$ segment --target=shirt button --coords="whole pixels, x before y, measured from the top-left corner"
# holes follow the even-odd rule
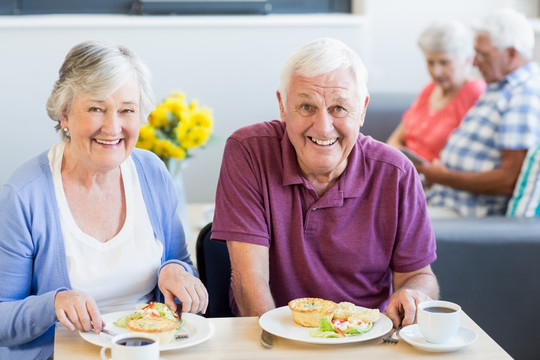
[[[314,211],[315,211],[318,209],[316,208],[311,209]]]

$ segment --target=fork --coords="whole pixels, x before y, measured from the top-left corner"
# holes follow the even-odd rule
[[[186,330],[182,329],[178,329],[175,334],[175,338],[176,340],[187,339],[189,338],[189,334]]]
[[[401,330],[402,326],[400,325],[389,335],[385,337],[383,337],[383,342],[386,343],[390,343],[397,344],[399,341],[398,335],[400,330]]]
[[[175,338],[176,340],[185,339],[189,338],[189,334],[185,329],[181,328],[175,332]],[[182,309],[183,307],[181,302],[177,304],[176,313],[178,317],[178,320],[181,325],[182,321]]]

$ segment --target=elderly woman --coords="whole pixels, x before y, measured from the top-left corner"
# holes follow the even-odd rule
[[[473,34],[465,25],[457,21],[439,21],[428,26],[420,35],[418,43],[425,56],[428,70],[432,80],[421,92],[419,96],[404,114],[401,122],[388,139],[387,144],[397,148],[405,147],[429,161],[438,158],[450,134],[460,123],[468,109],[473,106],[484,91],[486,86],[482,78],[468,78],[472,64],[473,56]]]
[[[139,58],[128,48],[107,43],[84,42],[71,49],[64,62],[47,105],[49,116],[57,122],[56,129],[62,133],[62,141],[19,168],[3,187],[0,197],[0,310],[2,317],[0,324],[0,358],[47,359],[52,355],[55,322],[59,321],[68,328],[99,333],[104,326],[100,313],[131,309],[137,304],[156,300],[163,301],[176,311],[175,297],[182,303],[184,311],[194,313],[207,310],[208,295],[190,259],[180,221],[176,213],[177,202],[173,186],[163,163],[153,153],[135,148],[141,123],[145,121],[152,108],[152,95],[149,72]]]

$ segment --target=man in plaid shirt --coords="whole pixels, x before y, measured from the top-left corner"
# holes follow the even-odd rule
[[[534,45],[534,31],[527,19],[522,14],[510,9],[502,9],[494,12],[475,27],[475,64],[488,84],[486,92],[468,112],[460,125],[450,137],[438,160],[431,163],[417,165],[418,171],[424,175],[427,183],[433,184],[427,193],[428,209],[432,218],[465,216],[478,217],[505,213],[508,202],[512,194],[528,149],[540,142],[540,64],[531,61]]]

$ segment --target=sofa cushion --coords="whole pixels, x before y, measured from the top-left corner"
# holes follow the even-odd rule
[[[513,195],[508,205],[507,216],[525,217],[540,216],[540,144],[528,151],[527,155],[523,163],[522,168],[515,187]]]

